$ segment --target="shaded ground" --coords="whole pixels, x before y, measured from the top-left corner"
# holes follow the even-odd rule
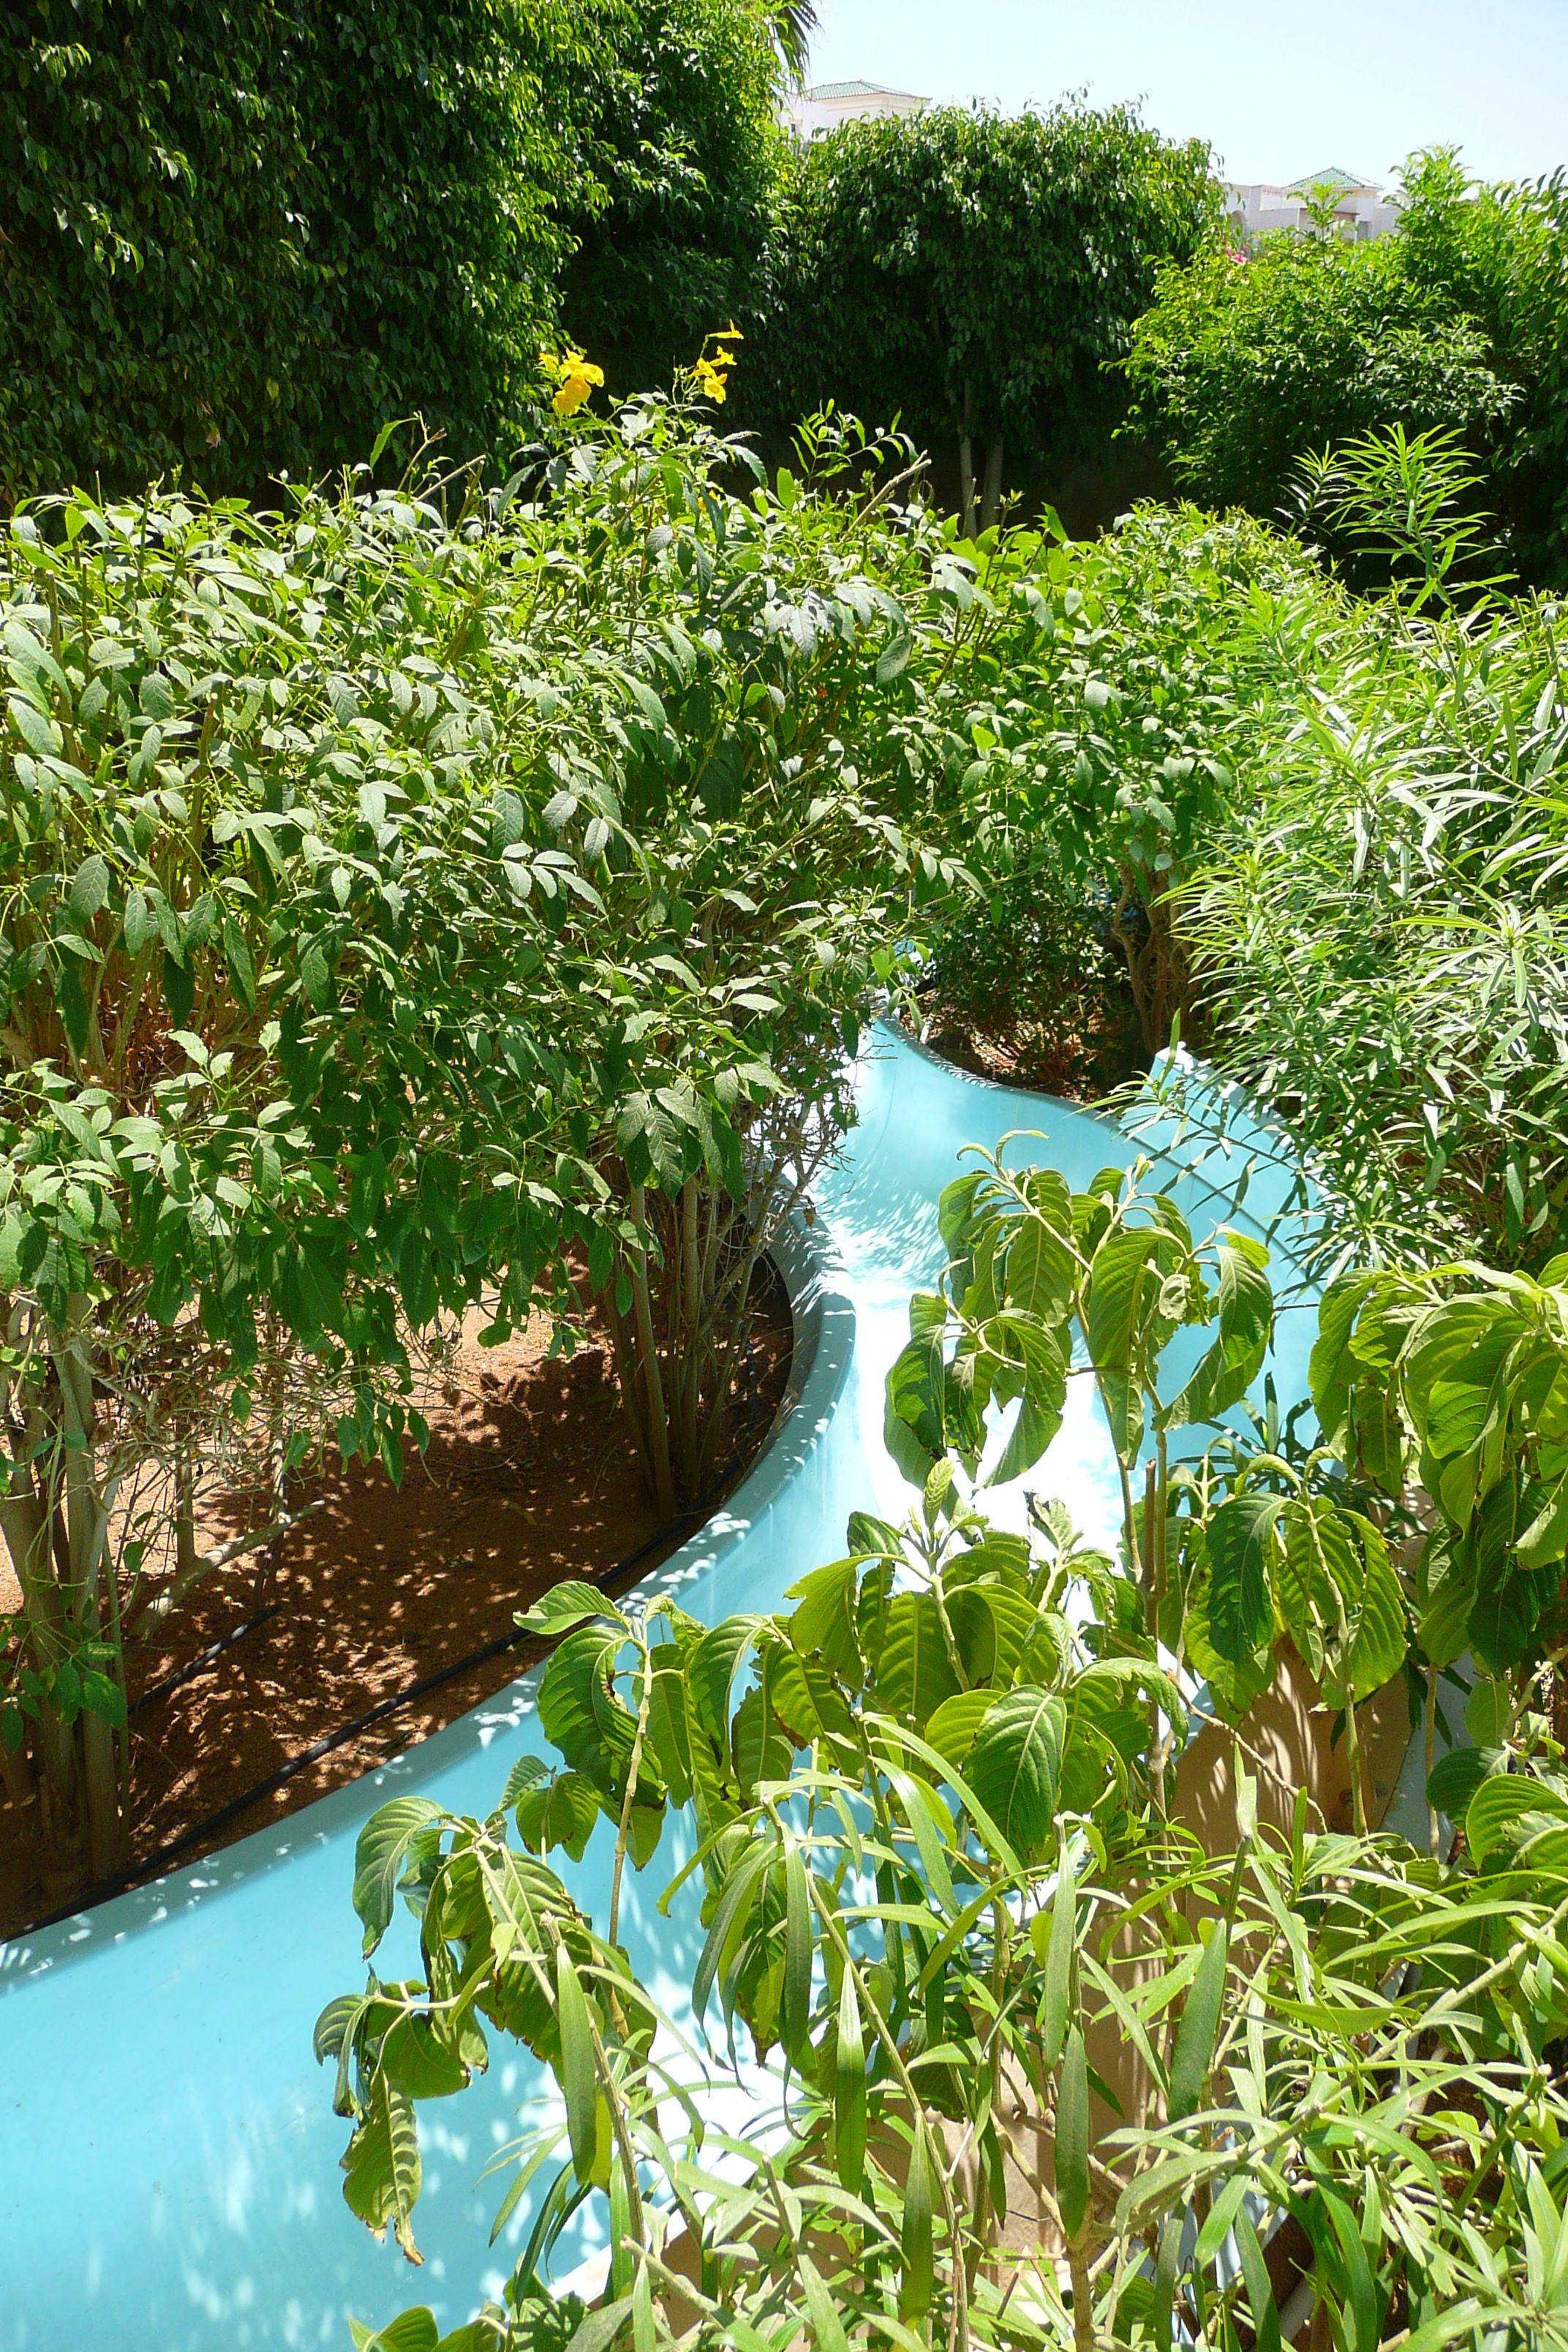
[[[512,1631],[512,1614],[566,1576],[605,1580],[645,1546],[639,1573],[691,1532],[684,1522],[662,1541],[624,1433],[606,1343],[550,1360],[548,1324],[536,1323],[507,1346],[483,1350],[467,1335],[430,1418],[433,1440],[424,1459],[412,1455],[400,1492],[379,1466],[331,1475],[290,1496],[297,1507],[321,1495],[325,1507],[279,1541],[270,1562],[241,1561],[195,1589],[172,1622],[131,1658],[131,1853],[141,1864],[366,1709]],[[514,1647],[455,1676],[350,1738],[181,1854],[182,1864],[268,1824],[454,1720],[515,1676],[522,1653]],[[775,1274],[724,1442],[733,1483],[763,1439],[789,1378],[788,1300]],[[32,1822],[0,1797],[0,1938],[29,1924],[44,1908]],[[168,1695],[153,1688],[270,1603],[274,1612]],[[221,1538],[233,1525],[216,1511],[198,1538]]]
[[[1148,1063],[1140,1041],[1131,1028],[1127,1008],[1108,992],[1103,1001],[1076,1002],[1061,1007],[1050,1020],[1019,1018],[1007,1024],[982,1024],[968,1009],[956,1008],[933,992],[922,1004],[921,1042],[956,1067],[1000,1083],[1085,1105],[1100,1100]]]

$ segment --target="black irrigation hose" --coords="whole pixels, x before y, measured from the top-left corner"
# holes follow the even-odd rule
[[[215,1659],[277,1613],[283,1605],[280,1598],[269,1603],[204,1649],[184,1665],[170,1673],[142,1691],[131,1703],[127,1712],[132,1714],[173,1694]]]
[[[95,1883],[87,1895],[29,1923],[26,1934],[79,1916],[142,1880],[153,1878],[188,1848],[205,1840],[313,1763],[407,1704],[529,1639],[523,1629],[515,1627],[468,1654],[420,1678],[310,1745],[268,1776],[147,1856]],[[607,1594],[614,1595],[648,1556],[705,1522],[718,1508],[726,1487],[749,1448],[755,1426],[761,1383],[751,1381],[745,1433],[731,1453],[710,1499],[678,1514],[612,1568],[602,1580]],[[254,1617],[146,1695],[139,1704],[190,1677],[205,1661],[261,1622]],[[751,1372],[753,1349],[748,1337],[747,1369]]]

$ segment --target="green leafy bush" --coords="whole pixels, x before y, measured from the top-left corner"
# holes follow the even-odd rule
[[[611,1328],[631,1439],[662,1511],[709,1490],[759,1256],[854,1112],[846,1057],[923,929],[967,883],[962,859],[1005,772],[974,757],[972,701],[1040,635],[1041,607],[1024,549],[988,593],[927,510],[833,492],[838,465],[880,467],[885,452],[815,438],[825,491],[732,488],[740,453],[663,399],[563,422],[528,480],[298,493],[281,517],[169,497],[128,506],[68,497],[16,517],[0,552],[6,717],[0,749],[1,1281],[11,1402],[0,1517],[25,1598],[5,1659],[8,1775],[43,1774],[62,1862],[107,1866],[121,1832],[112,1747],[125,1639],[223,1561],[194,1543],[195,1497],[204,1479],[251,1477],[283,1517],[282,1473],[322,1441],[398,1465],[424,1430],[407,1404],[409,1338],[480,1301],[501,1334],[540,1301],[570,1323],[595,1304]]]
[[[963,902],[932,937],[920,990],[924,1037],[942,1055],[970,1062],[989,1053],[996,1074],[1059,1097],[1089,1100],[1103,1096],[1131,1075],[1143,1051],[1137,1012],[1110,925],[1110,907],[1065,905],[1045,878],[1026,868],[998,877],[987,898]]]
[[[766,287],[767,317],[736,381],[743,413],[781,435],[826,397],[863,416],[900,419],[922,446],[962,456],[962,522],[993,521],[1009,461],[1015,480],[1102,443],[1122,414],[1123,395],[1106,365],[1126,355],[1133,320],[1149,303],[1158,262],[1188,259],[1217,229],[1220,204],[1206,147],[1166,142],[1129,110],[1069,107],[1012,118],[953,108],[849,124],[802,151],[784,194]],[[976,451],[983,452],[984,494],[975,498]]]
[[[1278,515],[1297,459],[1373,426],[1402,423],[1413,433],[1456,423],[1481,446],[1499,437],[1517,403],[1511,387],[1498,374],[1485,334],[1436,294],[1414,284],[1398,265],[1396,239],[1352,246],[1336,236],[1279,236],[1261,240],[1250,256],[1215,252],[1163,277],[1155,301],[1136,324],[1128,372],[1137,397],[1134,423],[1159,441],[1181,485],[1203,504]]]
[[[1542,2054],[1568,2022],[1553,1952],[1567,1902],[1568,1800],[1549,1779],[1491,1775],[1465,1813],[1473,1867],[1447,1869],[1394,1838],[1322,1834],[1305,1790],[1291,1791],[1287,1833],[1267,1826],[1239,1740],[1227,1776],[1237,1843],[1217,1858],[1157,1812],[1150,1735],[1184,1737],[1185,1707],[1158,1663],[1141,1591],[1108,1559],[1079,1549],[1058,1505],[1038,1510],[1032,1539],[990,1528],[942,1458],[903,1528],[854,1513],[845,1558],[804,1576],[780,1612],[700,1626],[668,1601],[618,1610],[588,1586],[561,1587],[521,1622],[557,1643],[541,1681],[540,1722],[562,1760],[520,1757],[485,1822],[405,1796],[380,1809],[360,1835],[353,1899],[374,1961],[403,1895],[419,1926],[417,1972],[331,2001],[315,2032],[352,2135],[342,2162],[351,2210],[416,2258],[422,2103],[462,2093],[500,2037],[524,2045],[557,2095],[543,2121],[493,2159],[506,2172],[495,2236],[530,2197],[532,2226],[502,2291],[444,2336],[427,2307],[358,2338],[366,2352],[515,2352],[542,2341],[652,2348],[794,2340],[995,2347],[1170,2345],[1178,2308],[1216,2342],[1281,2342],[1289,2219],[1310,2309],[1339,2352],[1441,2343],[1528,2315],[1533,2341],[1568,2343],[1568,2312],[1544,2249],[1563,2244],[1563,2084]],[[645,1868],[679,1816],[696,1847],[659,1908],[700,1873],[703,1943],[691,1977],[691,2021],[658,2013],[616,1939],[625,1867]],[[551,2258],[578,2209],[602,2203],[611,2256],[594,2310],[551,2286]],[[616,1842],[607,1920],[590,1920],[547,1860],[557,1846],[580,1858],[596,1825]]]
[[[975,592],[994,594],[1024,562],[1041,625],[992,681],[971,722],[973,744],[993,774],[975,832],[976,859],[990,877],[1001,921],[978,904],[958,908],[942,937],[931,986],[954,1013],[992,1034],[1009,1013],[1013,1035],[1031,1035],[1037,1068],[1048,1078],[1053,1041],[1060,1041],[1073,1067],[1072,1037],[1089,1028],[1113,1041],[1129,1024],[1145,1061],[1169,1041],[1173,1018],[1193,1024],[1200,1008],[1186,940],[1169,896],[1214,839],[1239,823],[1258,783],[1254,764],[1293,676],[1285,649],[1311,639],[1324,612],[1322,577],[1296,543],[1238,515],[1216,520],[1190,509],[1140,508],[1103,541],[1057,545],[1042,560],[1032,534],[984,536]],[[986,971],[1005,975],[1008,1006],[984,1002]],[[1101,984],[1100,953],[1114,960]]]
[[[1568,199],[1562,178],[1523,185],[1470,184],[1449,150],[1415,157],[1405,173],[1401,223],[1392,236],[1357,245],[1331,232],[1265,236],[1247,253],[1219,249],[1163,270],[1154,299],[1134,328],[1129,367],[1134,425],[1159,444],[1181,485],[1202,503],[1278,514],[1298,460],[1373,428],[1457,428],[1485,473],[1484,501],[1507,522],[1511,553],[1531,578],[1562,579],[1568,545],[1568,419],[1561,351],[1568,308]]]
[[[1361,603],[1331,585],[1276,614],[1280,679],[1242,823],[1215,829],[1171,915],[1201,970],[1215,1053],[1224,1067],[1282,1113],[1325,1188],[1319,1223],[1328,1258],[1344,1247],[1429,1262],[1446,1252],[1537,1266],[1563,1244],[1568,994],[1559,882],[1564,865],[1562,773],[1568,752],[1560,607],[1542,596],[1456,601],[1447,569],[1461,519],[1448,495],[1453,453],[1394,438],[1371,441],[1343,469],[1352,515],[1380,541],[1402,585],[1394,598]]]

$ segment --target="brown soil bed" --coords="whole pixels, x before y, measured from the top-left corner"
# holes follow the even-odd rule
[[[1085,1105],[1098,1101],[1149,1063],[1131,1027],[1127,1009],[1108,992],[1104,1000],[1074,1004],[1065,1017],[1050,1021],[1021,1019],[994,1029],[984,1028],[963,1011],[948,1004],[934,993],[922,1003],[921,1041],[945,1060],[968,1073],[1016,1087]]]
[[[277,1542],[262,1585],[253,1559],[213,1576],[128,1660],[131,1700],[130,1856],[140,1866],[305,1750],[381,1702],[513,1631],[513,1615],[562,1579],[583,1576],[614,1589],[645,1572],[693,1531],[689,1518],[661,1533],[624,1432],[607,1339],[551,1359],[549,1323],[538,1320],[507,1345],[483,1349],[468,1328],[428,1414],[433,1438],[425,1456],[411,1455],[400,1491],[378,1465],[326,1475],[290,1496],[296,1507],[320,1496],[323,1507]],[[444,1682],[338,1746],[179,1854],[181,1865],[280,1819],[445,1726],[512,1680],[527,1653],[511,1647]],[[731,1402],[726,1490],[763,1444],[788,1382],[792,1324],[784,1286],[771,1266],[749,1360]],[[46,1910],[33,1806],[20,1812],[0,1793],[0,1940],[29,1926]],[[136,1701],[273,1601],[275,1612],[165,1696]],[[234,1530],[219,1508],[197,1534],[203,1544]]]

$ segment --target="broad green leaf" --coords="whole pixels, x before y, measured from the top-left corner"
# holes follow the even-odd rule
[[[516,1805],[517,1830],[524,1844],[542,1853],[563,1846],[574,1862],[580,1862],[602,1811],[600,1794],[584,1776],[570,1770],[552,1776],[522,1792]]]
[[[1140,1379],[1144,1297],[1159,1238],[1152,1229],[1137,1228],[1114,1232],[1095,1253],[1091,1266],[1086,1335],[1089,1358],[1099,1378],[1114,1446],[1122,1463],[1132,1463],[1142,1441],[1143,1420]]]
[[[415,2251],[410,2218],[420,2191],[421,2169],[417,2128],[408,2095],[378,2071],[374,2080],[369,2106],[342,2160],[344,2176],[344,2197],[351,2209],[379,2238],[390,2221],[403,2251],[413,2258]]]
[[[789,1640],[800,1653],[819,1652],[830,1669],[858,1685],[863,1670],[855,1622],[858,1571],[857,1560],[847,1559],[811,1571],[789,1587],[784,1597],[797,1603],[784,1625]]]
[[[1020,1852],[1034,1850],[1043,1842],[1056,1814],[1067,1719],[1066,1704],[1061,1696],[1022,1685],[1001,1695],[988,1710],[970,1755],[965,1778],[1008,1842]]]
[[[768,1622],[758,1615],[742,1614],[726,1618],[701,1636],[688,1660],[688,1685],[696,1722],[726,1749],[729,1744],[731,1691],[742,1662],[762,1634]]]
[[[374,2335],[366,2334],[358,2352],[440,2352],[438,2326],[433,2313],[426,2306],[417,2306],[405,2311]]]
[[[1210,1520],[1206,1532],[1211,1574],[1207,1615],[1209,1636],[1215,1650],[1234,1665],[1240,1665],[1271,1640],[1274,1620],[1269,1569],[1275,1527],[1282,1507],[1282,1497],[1248,1489],[1224,1503]]]
[[[1040,1460],[1059,1432],[1064,1415],[1068,1373],[1065,1361],[1056,1360],[1042,1368],[1030,1363],[1026,1378],[1026,1381],[1008,1438],[986,1483],[1001,1486],[1022,1475]]]
[[[955,1692],[938,1706],[927,1723],[925,1735],[929,1742],[956,1769],[963,1770],[981,1725],[996,1695],[994,1690],[989,1688]]]
[[[1382,1534],[1359,1514],[1348,1514],[1364,1559],[1364,1579],[1358,1597],[1348,1653],[1334,1682],[1359,1702],[1393,1679],[1405,1661],[1407,1644],[1406,1618],[1403,1596]]]
[[[923,1731],[942,1702],[960,1689],[958,1678],[948,1654],[936,1601],[930,1592],[894,1593],[888,1605],[885,1632],[880,1653],[871,1661],[875,1670],[874,1703],[880,1711]]]
[[[439,1817],[440,1809],[427,1798],[405,1794],[380,1807],[361,1830],[356,1843],[352,1902],[365,1928],[363,1949],[367,1957],[374,1951],[392,1919],[396,1884],[412,1840]]]
[[[1561,1562],[1568,1547],[1568,1475],[1564,1475],[1550,1490],[1536,1515],[1517,1538],[1516,1552],[1521,1564],[1527,1569],[1543,1568]]]
[[[612,1601],[585,1580],[569,1579],[553,1587],[514,1619],[520,1628],[545,1638],[553,1638],[587,1621],[607,1617],[624,1625],[626,1621]]]
[[[560,1641],[541,1679],[539,1705],[541,1727],[574,1769],[583,1774],[605,1796],[617,1799],[635,1742],[636,1721],[613,1687],[612,1670],[624,1639],[620,1628],[582,1623]]]
[[[412,2014],[395,2021],[382,2044],[380,2063],[389,2079],[415,2101],[452,2095],[467,2086],[470,2072],[461,2059],[440,2040],[428,2019]]]
[[[1005,1304],[1014,1311],[1035,1318],[1047,1326],[1059,1322],[1070,1307],[1077,1268],[1069,1244],[1039,1215],[1029,1215],[1019,1225],[1007,1247],[1003,1285]]]
[[[1240,1236],[1230,1236],[1216,1246],[1219,1334],[1173,1406],[1163,1417],[1168,1425],[1211,1420],[1226,1412],[1242,1397],[1261,1370],[1273,1331],[1273,1294],[1266,1271],[1267,1255]]]
[[[1473,1747],[1456,1748],[1437,1761],[1427,1780],[1427,1803],[1454,1822],[1463,1820],[1473,1797],[1496,1766],[1482,1750]]]
[[[633,2295],[626,2294],[591,2309],[575,2330],[567,2347],[567,2352],[607,2352],[621,2332],[633,2308]]]
[[[1527,1813],[1538,1813],[1568,1821],[1568,1802],[1530,1774],[1500,1774],[1483,1779],[1470,1801],[1464,1818],[1467,1851],[1477,1866],[1481,1867],[1493,1851],[1507,1847],[1510,1827]]]
[[[1326,1441],[1342,1452],[1350,1429],[1352,1398],[1363,1370],[1350,1351],[1355,1321],[1373,1279],[1365,1274],[1350,1274],[1335,1280],[1324,1294],[1319,1308],[1319,1327],[1309,1363],[1309,1390]]]

